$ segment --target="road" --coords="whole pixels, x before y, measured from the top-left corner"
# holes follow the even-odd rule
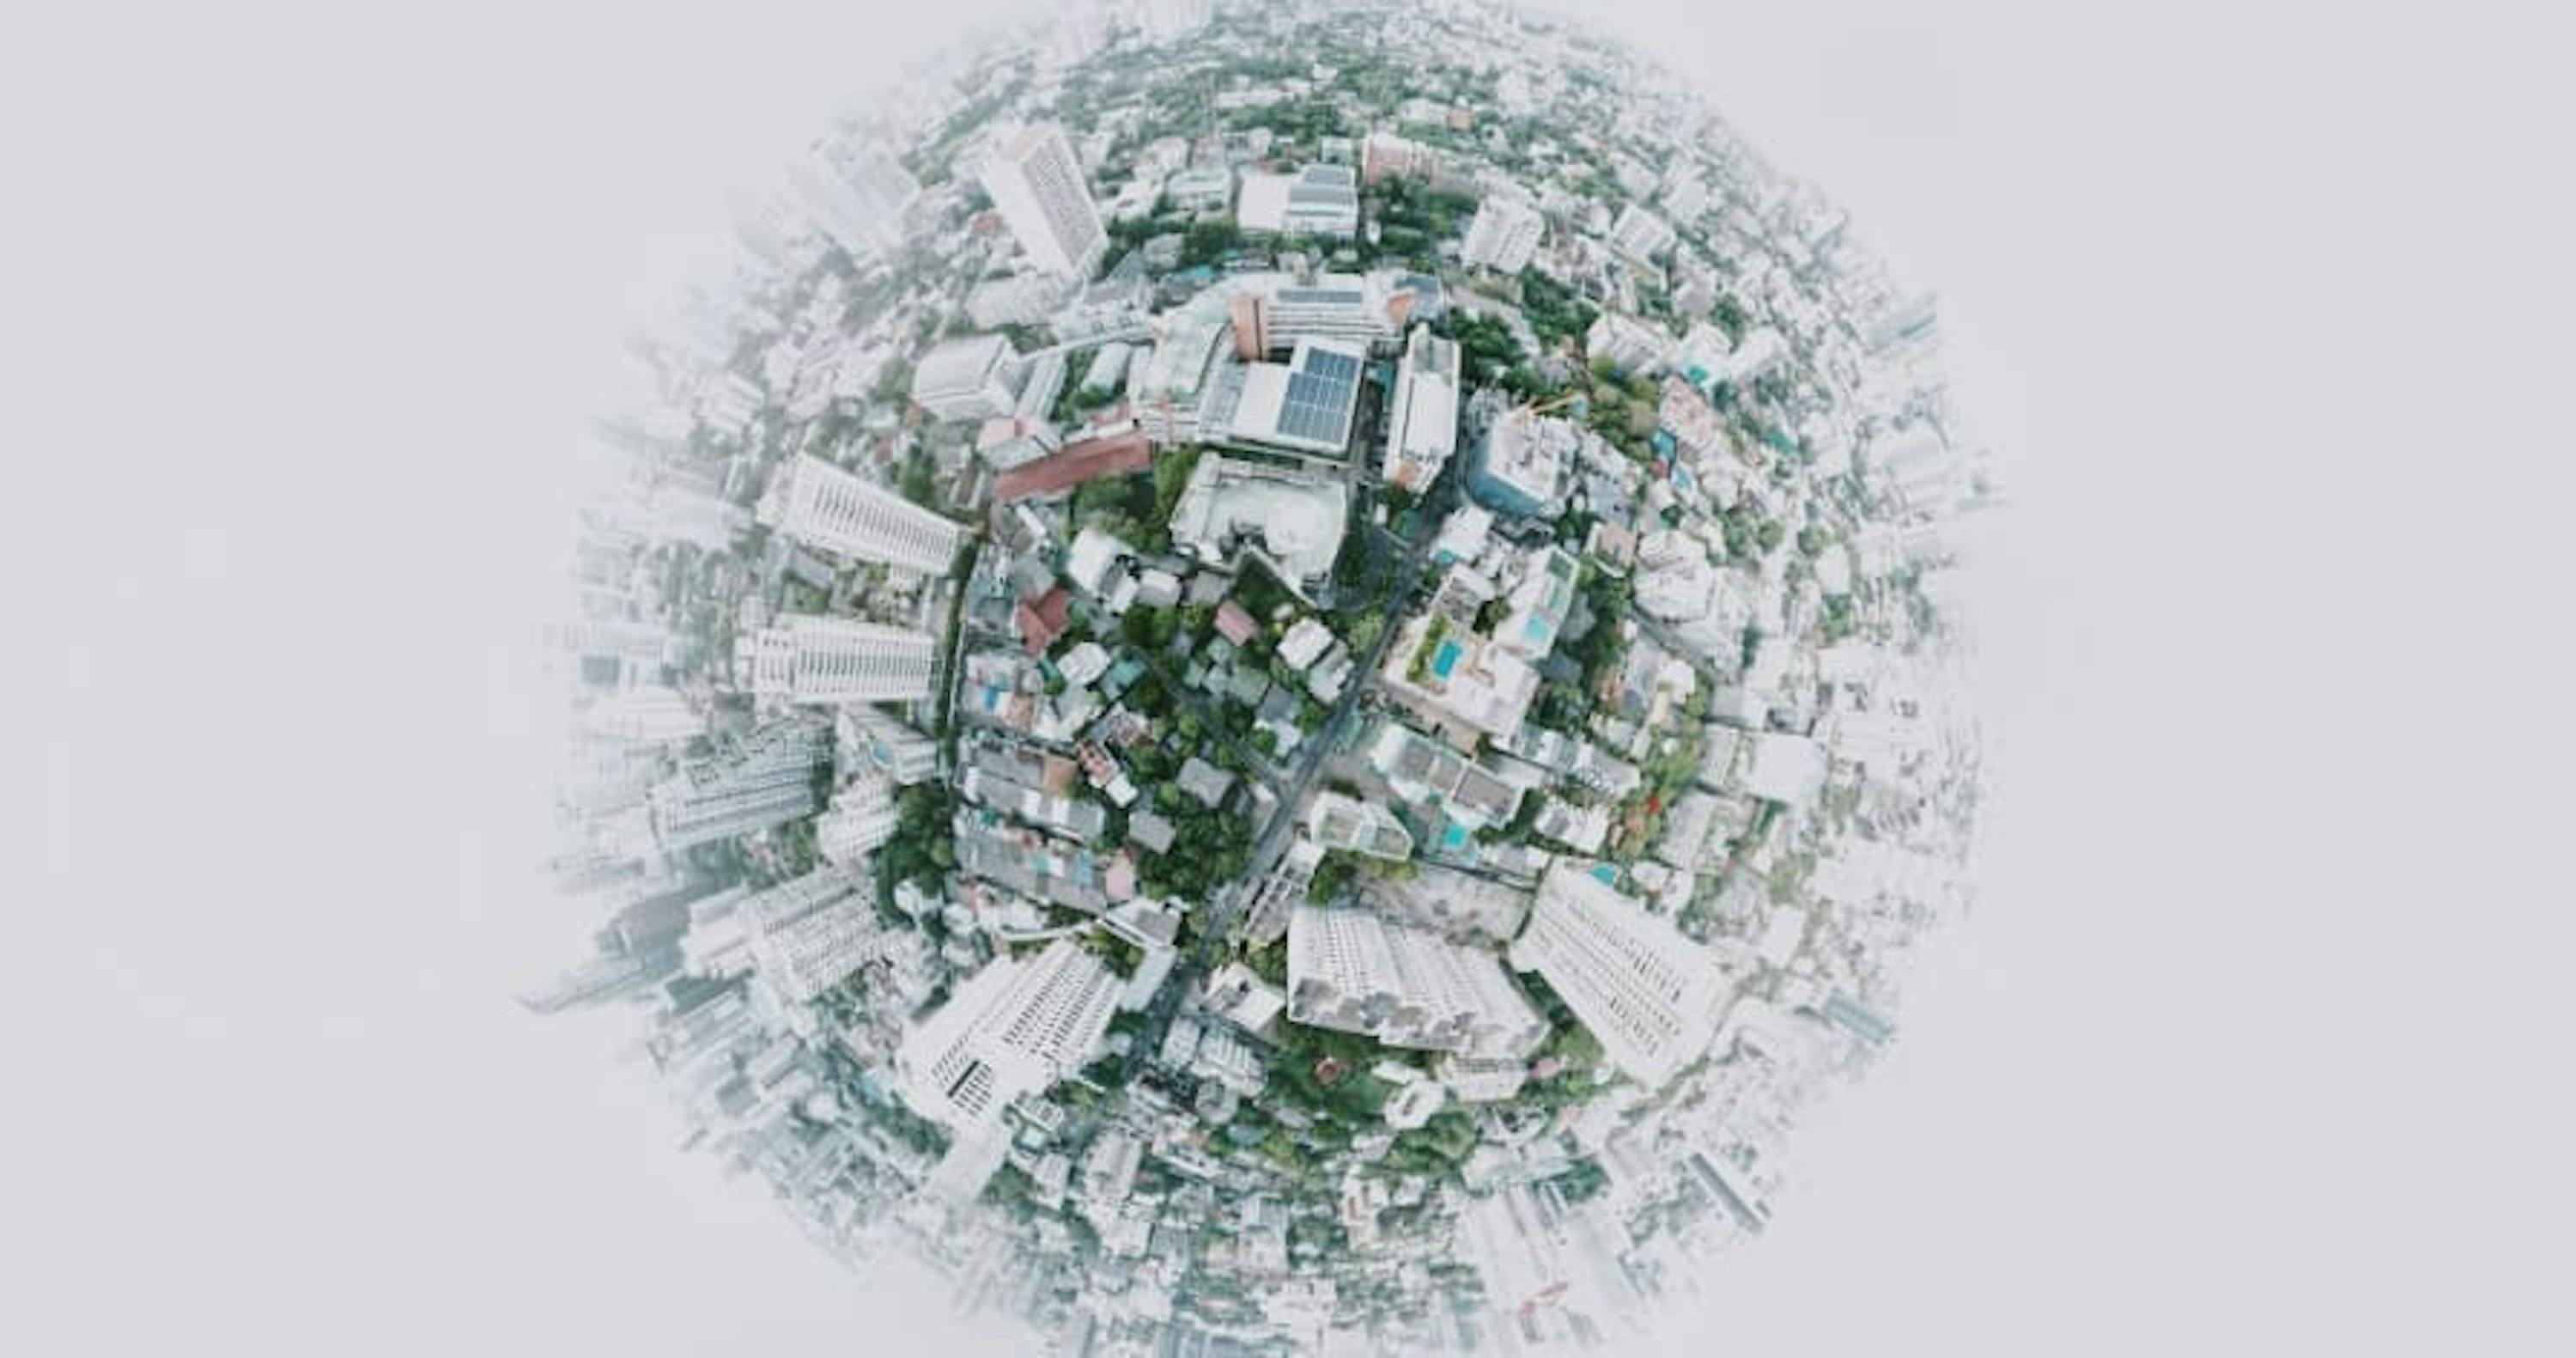
[[[1395,575],[1400,587],[1382,603],[1386,624],[1354,669],[1355,678],[1311,737],[1301,744],[1278,791],[1278,804],[1256,838],[1253,854],[1243,877],[1218,889],[1201,907],[1193,946],[1155,997],[1122,1064],[1122,1078],[1132,1078],[1138,1065],[1159,1047],[1180,1002],[1196,980],[1212,970],[1234,939],[1238,918],[1253,885],[1268,875],[1285,853],[1296,826],[1297,812],[1331,754],[1347,739],[1400,628],[1398,624],[1426,587],[1423,565],[1428,556],[1431,534],[1411,543],[1369,519],[1367,529],[1390,538],[1405,548]],[[1458,479],[1446,468],[1423,498],[1422,522],[1438,522],[1456,500]]]

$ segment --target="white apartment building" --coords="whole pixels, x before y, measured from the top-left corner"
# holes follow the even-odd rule
[[[1593,362],[1607,359],[1613,370],[1623,375],[1650,374],[1667,366],[1678,346],[1673,336],[1658,326],[1636,317],[1604,310],[1586,333],[1586,354]]]
[[[1042,325],[1069,297],[1071,289],[1061,276],[1042,273],[1027,273],[986,280],[969,292],[965,304],[968,317],[978,329],[995,330],[1007,325]]]
[[[1382,805],[1329,791],[1316,793],[1307,811],[1306,829],[1309,836],[1328,850],[1342,850],[1393,861],[1408,859],[1414,848],[1413,839],[1400,820]]]
[[[856,559],[877,562],[929,576],[945,575],[953,565],[964,531],[961,525],[902,498],[890,490],[806,453],[792,460],[767,487],[754,513],[759,522],[802,545]]]
[[[1631,203],[1621,211],[1611,230],[1610,242],[1614,250],[1636,261],[1649,261],[1669,251],[1677,241],[1676,232],[1661,216],[1639,204]]]
[[[1435,1064],[1435,1074],[1459,1101],[1466,1103],[1500,1102],[1517,1096],[1528,1076],[1528,1061],[1517,1057],[1481,1057],[1450,1053],[1442,1056]]]
[[[1154,319],[1156,338],[1151,353],[1131,364],[1130,399],[1141,429],[1157,443],[1166,445],[1196,441],[1200,433],[1202,409],[1220,368],[1228,359],[1228,341],[1233,334],[1232,289],[1223,286],[1207,288],[1180,306]]]
[[[1058,938],[1032,958],[997,957],[959,987],[948,1003],[909,1033],[895,1055],[899,1094],[914,1110],[960,1134],[989,1130],[1012,1100],[1044,1090],[1091,1059],[1106,1032],[1122,984],[1101,960],[1069,938]]]
[[[1024,375],[1021,357],[1003,334],[980,334],[943,341],[922,356],[914,374],[910,398],[941,421],[978,420],[1013,412]]]
[[[1545,1040],[1548,1026],[1491,953],[1360,909],[1302,906],[1291,913],[1289,931],[1289,1018],[1294,1022],[1372,1036],[1384,1045],[1495,1056],[1525,1056]]]
[[[1025,254],[1038,269],[1076,281],[1088,279],[1105,253],[1108,239],[1098,210],[1091,197],[1082,167],[1060,124],[1042,123],[1026,125],[998,141],[981,168],[980,181]]]
[[[1492,638],[1458,628],[1443,615],[1427,612],[1412,617],[1391,647],[1380,677],[1388,697],[1431,724],[1460,748],[1472,748],[1480,735],[1506,741],[1518,729],[1539,690],[1537,669],[1518,651],[1497,644]]]
[[[1469,268],[1484,268],[1507,274],[1518,274],[1530,264],[1545,236],[1545,221],[1537,205],[1524,198],[1507,193],[1484,197],[1469,226],[1461,247],[1462,262]]]
[[[1613,1064],[1650,1087],[1659,1086],[1709,1048],[1732,992],[1713,955],[1635,901],[1584,870],[1560,863],[1544,876],[1528,924],[1509,952],[1515,969],[1538,972],[1598,1041]]]
[[[1386,484],[1418,493],[1428,487],[1455,452],[1460,402],[1461,353],[1455,342],[1432,334],[1427,325],[1417,324],[1409,335],[1392,396],[1381,475]]]
[[[1589,431],[1571,421],[1516,407],[1493,421],[1476,447],[1466,486],[1472,499],[1501,513],[1525,517],[1548,516],[1562,512]]]
[[[706,717],[694,709],[683,695],[666,686],[648,685],[613,692],[592,701],[580,711],[580,731],[594,738],[643,744],[666,744],[684,741],[703,733],[707,727]]]
[[[815,872],[755,895],[735,909],[743,922],[749,956],[764,982],[790,1003],[806,1003],[888,953],[889,937],[877,915],[869,877],[846,867]]]
[[[881,712],[864,707],[843,709],[836,722],[837,737],[841,746],[887,776],[896,786],[909,786],[931,780],[940,774],[940,750],[937,740]]]
[[[935,638],[921,631],[837,617],[789,614],[767,629],[744,636],[738,644],[737,667],[743,680],[758,698],[817,704],[913,701],[929,696],[937,663]]]
[[[892,781],[871,767],[835,793],[828,809],[815,823],[818,852],[827,863],[853,867],[892,837],[898,821]]]
[[[676,774],[654,786],[648,800],[653,836],[665,853],[679,853],[697,845],[763,829],[815,812],[820,802],[814,783],[831,758],[829,733],[818,724],[783,720],[749,734],[732,750],[685,762]]]

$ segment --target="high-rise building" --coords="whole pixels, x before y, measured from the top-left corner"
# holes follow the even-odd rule
[[[755,892],[739,887],[693,903],[683,947],[692,974],[722,980],[755,971],[776,994],[793,1003],[804,1003],[902,946],[899,936],[888,933],[877,914],[872,878],[860,868],[827,867]]]
[[[1650,261],[1670,250],[1677,240],[1675,230],[1659,215],[1639,204],[1632,203],[1623,209],[1612,228],[1610,239],[1613,249],[1639,262]]]
[[[899,1094],[917,1111],[961,1134],[991,1128],[1005,1106],[1023,1095],[1040,1092],[1090,1060],[1106,1032],[1123,984],[1098,957],[1072,940],[1059,937],[1033,958],[997,957],[960,987],[950,1001],[907,1035],[896,1056]]]
[[[941,767],[940,746],[933,738],[881,712],[864,707],[843,709],[838,720],[838,739],[844,750],[851,751],[898,786],[910,786],[938,777]]]
[[[1156,340],[1151,352],[1139,361],[1129,383],[1130,400],[1142,430],[1158,444],[1171,445],[1196,441],[1200,435],[1204,407],[1227,363],[1233,331],[1235,290],[1221,285],[1206,288],[1181,305],[1154,318]]]
[[[928,575],[943,575],[951,569],[965,529],[955,522],[912,503],[885,488],[808,454],[799,456],[782,469],[764,493],[755,512],[760,522],[803,545],[849,557],[886,564]]]
[[[594,700],[581,710],[579,721],[581,733],[597,739],[645,744],[667,744],[688,740],[706,731],[707,721],[679,692],[665,686],[648,685],[612,692]]]
[[[544,636],[572,665],[578,685],[592,690],[610,691],[660,681],[676,640],[668,624],[650,613],[644,595],[621,586],[576,585],[568,615],[548,625]]]
[[[998,334],[970,335],[942,342],[923,355],[914,372],[911,398],[939,420],[979,420],[1010,413],[1016,408],[1025,373],[1021,358],[1005,336]]]
[[[851,867],[891,838],[898,821],[893,785],[884,774],[871,767],[836,792],[826,813],[816,821],[817,850],[827,862]]]
[[[1361,156],[1361,178],[1364,183],[1374,185],[1390,177],[1427,178],[1437,171],[1439,164],[1438,154],[1433,148],[1386,129],[1373,130],[1363,145]]]
[[[1027,125],[999,140],[982,167],[980,180],[1025,254],[1039,269],[1075,280],[1088,279],[1107,250],[1107,234],[1091,195],[1080,163],[1061,126],[1052,122]]]
[[[1514,408],[1492,421],[1474,448],[1465,489],[1475,501],[1501,513],[1524,517],[1546,517],[1562,512],[1587,431],[1579,424],[1524,408]]]
[[[872,140],[856,134],[840,133],[821,139],[791,170],[790,179],[810,220],[849,252],[863,258],[897,251],[906,240],[905,215],[923,192],[919,183],[892,153]]]
[[[1674,337],[1657,325],[1634,316],[1606,311],[1600,313],[1586,334],[1586,356],[1594,362],[1606,360],[1614,371],[1624,375],[1653,373],[1667,366],[1679,347]]]
[[[889,937],[876,912],[871,878],[856,869],[841,867],[818,871],[752,896],[735,911],[744,920],[748,953],[763,980],[788,1001],[804,1004],[886,953]]]
[[[1462,749],[1472,748],[1480,737],[1507,739],[1520,728],[1540,688],[1538,670],[1525,657],[1488,636],[1455,627],[1445,615],[1425,612],[1408,621],[1398,635],[1380,675],[1387,697],[1429,723]]]
[[[1581,868],[1560,863],[1544,877],[1527,925],[1510,950],[1514,968],[1537,971],[1595,1037],[1615,1066],[1650,1086],[1658,1086],[1708,1049],[1732,993],[1713,955],[1635,901]]]
[[[765,630],[742,638],[736,664],[755,696],[816,704],[912,701],[929,696],[936,665],[936,639],[922,631],[836,617],[790,614]]]
[[[1460,404],[1461,353],[1455,342],[1432,334],[1427,325],[1416,324],[1408,338],[1403,359],[1399,366],[1388,418],[1382,475],[1386,484],[1419,494],[1430,485],[1455,452]]]
[[[1387,919],[1368,909],[1308,906],[1293,912],[1288,931],[1289,1019],[1307,1025],[1368,1034],[1385,1045],[1496,1056],[1524,1056],[1546,1038],[1547,1025],[1490,952]]]
[[[814,721],[784,720],[756,729],[730,749],[685,762],[677,773],[654,787],[649,800],[653,833],[665,853],[673,853],[740,834],[765,829],[814,812],[822,805],[818,784],[832,757],[828,728]]]
[[[1526,199],[1507,193],[1484,197],[1469,226],[1461,247],[1461,260],[1468,268],[1484,268],[1515,275],[1530,264],[1544,236],[1544,220],[1537,207]]]

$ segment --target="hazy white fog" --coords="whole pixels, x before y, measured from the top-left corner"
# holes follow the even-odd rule
[[[1811,1354],[2564,1353],[2575,1115],[2561,979],[2576,935],[2550,851],[2566,833],[2562,513],[2569,484],[2566,19],[2537,6],[1915,6],[1826,4],[1603,4],[1603,17],[1697,77],[1759,151],[1839,197],[1906,276],[1942,288],[1955,390],[2021,503],[1978,530],[1978,673],[1998,754],[1986,903],[1936,948],[1894,1059],[1815,1121],[1806,1182],[1689,1350]],[[934,1289],[861,1283],[819,1258],[756,1189],[686,1156],[615,1015],[537,1024],[503,997],[581,933],[526,892],[551,713],[519,650],[569,538],[564,462],[623,324],[662,305],[720,241],[726,184],[759,176],[875,71],[994,6],[777,3],[716,7],[456,4],[365,16],[326,4],[47,11],[0,46],[0,411],[15,479],[0,500],[7,579],[12,1091],[0,1152],[13,1347],[32,1353],[525,1354],[916,1351],[944,1320]]]

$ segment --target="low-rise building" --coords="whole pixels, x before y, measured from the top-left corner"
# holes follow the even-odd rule
[[[1245,176],[1237,199],[1236,221],[1244,230],[1289,235],[1317,235],[1348,238],[1357,233],[1359,211],[1356,178],[1351,166],[1311,164],[1289,174],[1253,174]]]

